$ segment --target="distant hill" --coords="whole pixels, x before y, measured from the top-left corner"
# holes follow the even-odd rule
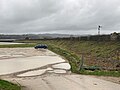
[[[59,38],[66,38],[71,36],[76,37],[78,36],[76,35],[62,34],[30,34],[16,35],[7,35],[1,34],[0,37],[0,39],[18,39],[16,40],[21,39],[29,38],[32,39],[41,39],[48,38],[46,39]]]

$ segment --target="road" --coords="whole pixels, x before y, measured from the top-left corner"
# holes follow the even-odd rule
[[[69,63],[58,55],[48,50],[36,50],[33,48],[10,48],[1,48],[0,51],[0,66],[1,64],[0,73],[0,78],[3,79],[8,80],[12,82],[20,84],[23,88],[23,90],[120,90],[120,84],[113,83],[111,82],[96,78],[92,76],[80,75],[74,74],[70,72],[70,67]]]

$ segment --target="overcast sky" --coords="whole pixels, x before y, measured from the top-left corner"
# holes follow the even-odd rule
[[[97,27],[98,25],[102,25],[102,28],[101,33],[109,33],[117,31],[115,32],[120,32],[120,0],[0,0],[0,33],[56,33],[75,34],[97,34]]]

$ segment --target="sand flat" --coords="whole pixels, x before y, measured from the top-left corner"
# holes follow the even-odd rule
[[[2,60],[0,62],[0,75],[10,74],[13,73],[22,71],[26,70],[33,69],[48,65],[49,64],[53,64],[58,63],[66,61],[58,56],[35,56],[33,57],[19,58],[15,59],[17,58]]]

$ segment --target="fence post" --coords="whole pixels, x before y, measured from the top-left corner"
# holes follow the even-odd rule
[[[79,71],[81,71],[83,67],[84,61],[83,54],[81,57],[81,63],[79,65]]]

